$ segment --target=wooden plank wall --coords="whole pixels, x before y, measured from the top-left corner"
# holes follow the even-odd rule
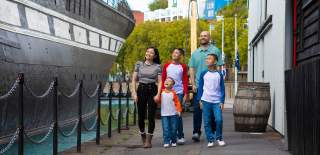
[[[297,0],[297,63],[300,64],[315,60],[320,59],[320,1],[318,0]]]
[[[289,151],[294,155],[320,155],[320,59],[314,61],[299,65],[295,68],[285,73],[286,83],[286,97],[287,119],[287,124]]]
[[[297,47],[297,66],[285,73],[287,120],[288,142],[289,151],[294,155],[320,155],[320,0],[296,0],[297,4]]]

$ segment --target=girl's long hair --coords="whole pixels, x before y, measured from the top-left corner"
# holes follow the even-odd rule
[[[148,47],[147,50],[149,49],[153,49],[155,54],[153,59],[153,63],[160,64],[161,64],[161,62],[159,52],[157,48],[152,46],[150,47]]]

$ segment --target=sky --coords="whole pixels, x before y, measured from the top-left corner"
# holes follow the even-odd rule
[[[127,0],[127,1],[129,4],[131,9],[134,10],[139,10],[143,12],[150,10],[148,8],[148,4],[152,2],[154,0]]]

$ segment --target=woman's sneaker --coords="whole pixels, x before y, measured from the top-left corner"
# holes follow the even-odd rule
[[[170,147],[170,145],[168,144],[164,144],[163,147],[166,148]]]
[[[210,141],[207,146],[209,148],[213,147],[214,146],[214,142]]]
[[[222,140],[217,140],[218,145],[221,146],[225,146],[227,144]]]
[[[183,138],[181,138],[177,140],[177,144],[180,145],[184,145],[185,141],[185,139]]]
[[[172,143],[171,145],[172,147],[176,147],[177,145],[177,143]]]

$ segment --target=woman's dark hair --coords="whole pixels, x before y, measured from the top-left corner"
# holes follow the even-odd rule
[[[154,58],[153,59],[153,63],[160,64],[161,64],[161,62],[159,52],[157,48],[155,47],[151,47],[153,46],[149,47],[148,46],[147,51],[149,49],[153,49],[155,54]]]
[[[171,53],[172,53],[176,50],[178,50],[179,51],[182,56],[183,54],[184,56],[185,52],[182,48],[174,48]]]

